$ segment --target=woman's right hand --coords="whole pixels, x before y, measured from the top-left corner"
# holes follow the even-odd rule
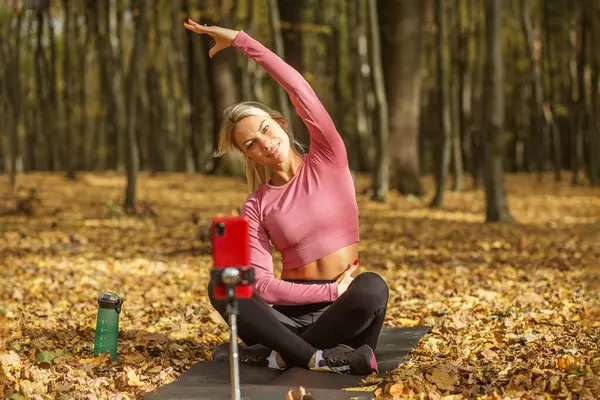
[[[188,21],[183,23],[185,28],[198,34],[208,34],[215,40],[215,44],[209,51],[209,57],[211,58],[219,51],[231,46],[239,31],[229,29],[216,26],[211,26],[201,25],[190,19]]]
[[[338,297],[342,295],[348,288],[354,279],[352,275],[357,271],[359,264],[357,259],[354,264],[349,265],[345,271],[340,275],[336,281],[338,288]]]

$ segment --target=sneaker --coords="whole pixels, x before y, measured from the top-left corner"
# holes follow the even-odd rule
[[[238,346],[238,359],[239,363],[267,367],[269,363],[268,358],[271,353],[271,350],[261,345],[256,345],[250,347],[240,343]],[[215,347],[211,354],[210,361],[229,361],[229,343],[224,343]]]
[[[342,374],[365,375],[369,375],[374,372],[378,374],[378,367],[374,352],[371,347],[365,344],[355,349],[345,345],[339,345],[335,348],[323,350],[323,361],[321,361],[319,367],[327,367],[333,371]]]

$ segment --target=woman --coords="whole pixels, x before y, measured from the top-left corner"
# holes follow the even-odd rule
[[[244,155],[246,174],[251,191],[242,208],[242,214],[249,219],[251,263],[255,270],[254,297],[239,303],[238,333],[248,347],[240,347],[239,362],[283,369],[291,365],[309,368],[327,367],[335,372],[365,375],[378,371],[374,351],[385,316],[388,298],[388,286],[378,274],[364,273],[357,275],[359,229],[355,187],[350,173],[345,146],[330,117],[309,85],[300,74],[269,50],[244,32],[212,26],[202,26],[189,19],[184,26],[193,32],[210,35],[216,42],[209,52],[211,58],[219,51],[233,45],[263,67],[287,92],[296,110],[310,132],[311,144],[309,154],[303,155],[291,147],[297,145],[282,115],[259,103],[245,102],[225,108],[217,156],[232,150],[241,151]],[[282,253],[283,269],[281,280],[274,278],[270,242]],[[211,303],[225,319],[225,304],[215,300],[209,287]]]

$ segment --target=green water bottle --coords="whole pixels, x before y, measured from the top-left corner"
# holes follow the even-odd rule
[[[94,346],[94,354],[101,354],[110,351],[111,358],[114,362],[117,357],[118,329],[119,329],[119,315],[121,311],[121,306],[123,301],[117,294],[110,292],[103,292],[98,299],[99,306],[98,310]]]

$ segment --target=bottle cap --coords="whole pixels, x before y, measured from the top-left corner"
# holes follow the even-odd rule
[[[114,309],[119,314],[121,310],[121,306],[124,300],[116,294],[111,292],[104,292],[98,297],[98,302],[100,307],[106,309]]]

